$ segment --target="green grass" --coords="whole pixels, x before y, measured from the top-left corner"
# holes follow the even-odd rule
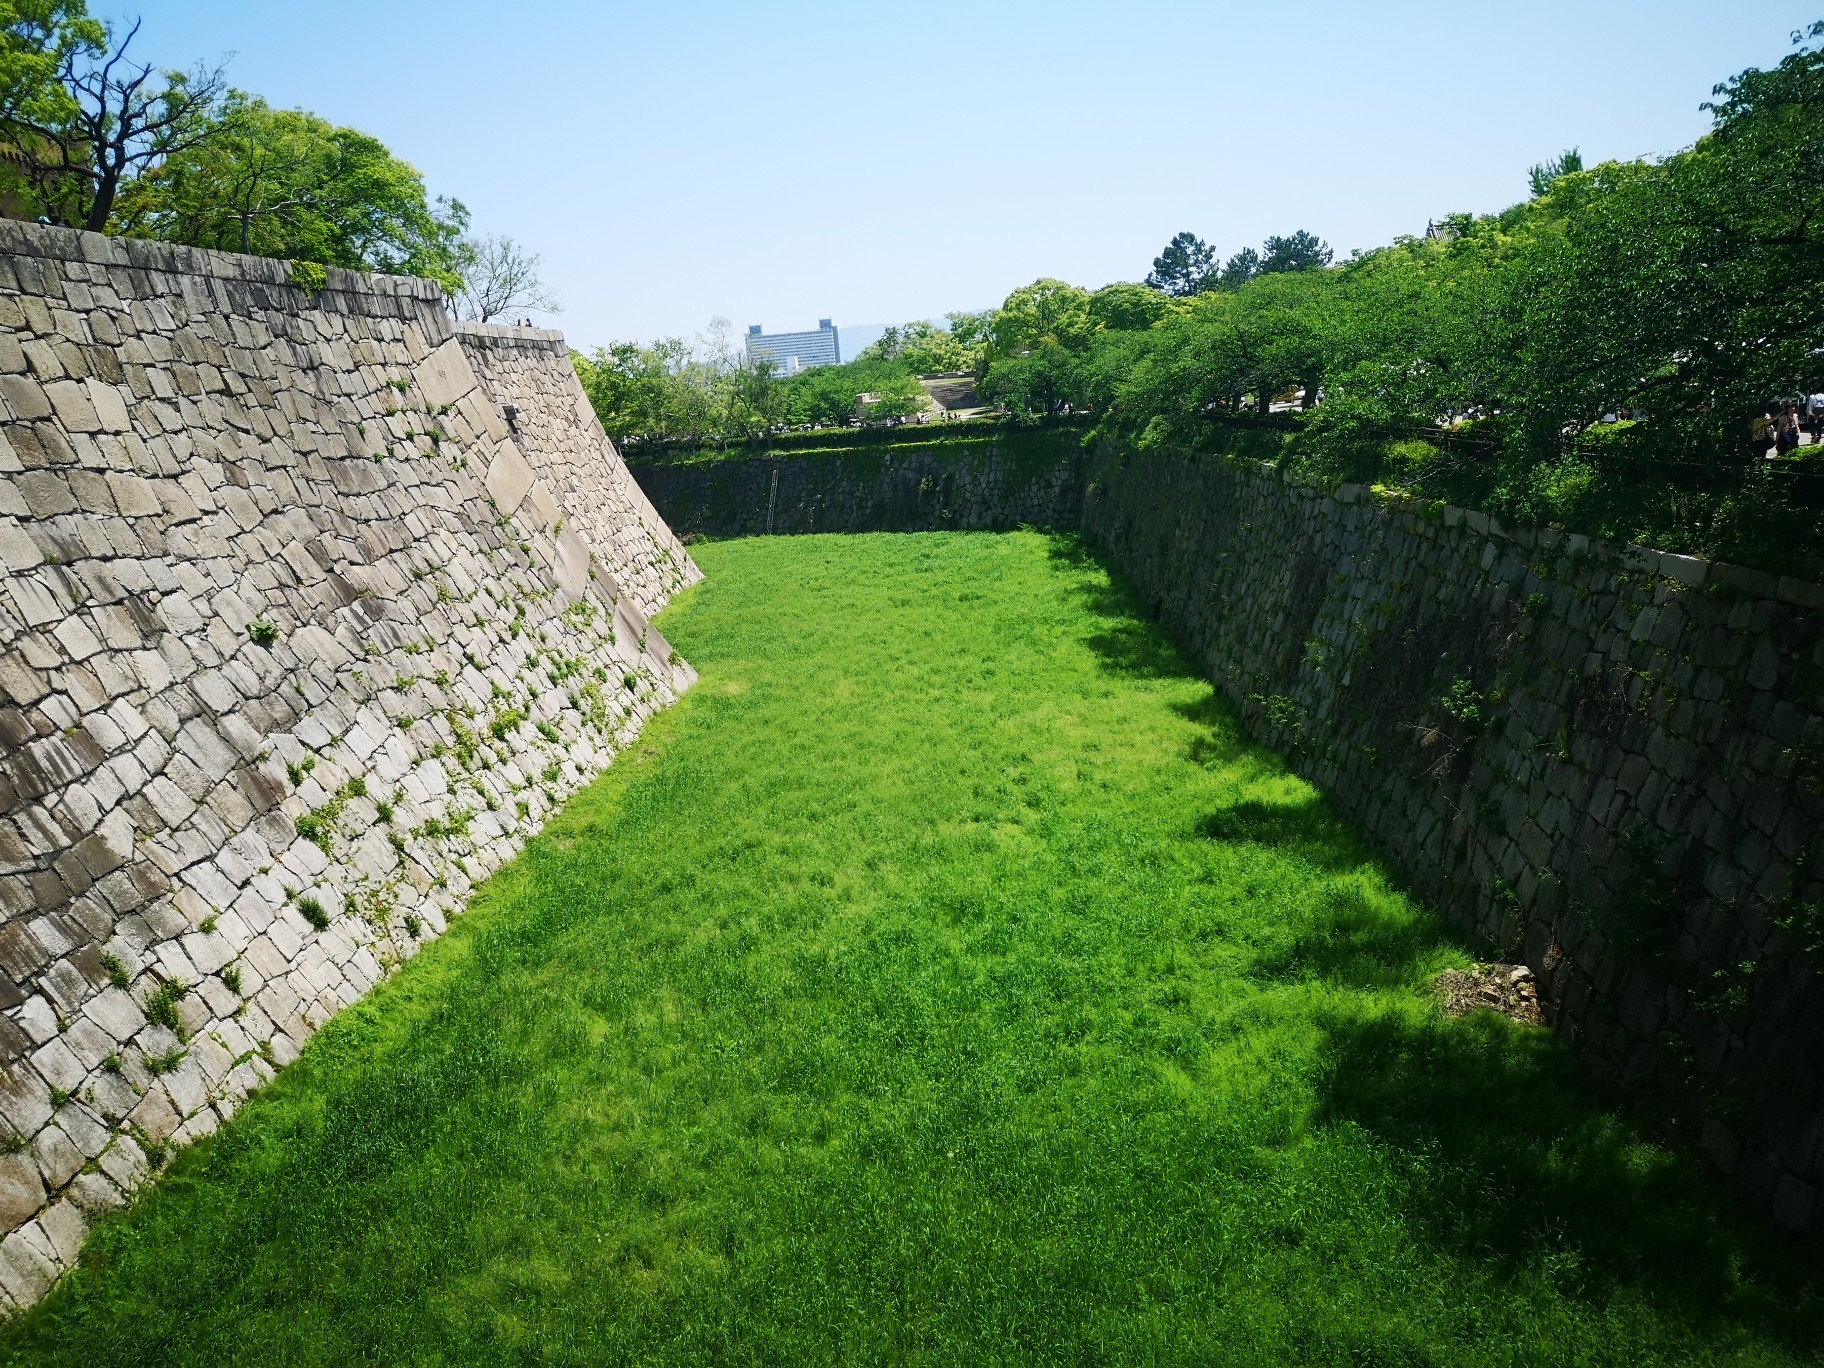
[[[179,1156],[154,1192],[93,1236],[85,1267],[2,1341],[12,1360],[54,1364],[403,1363],[1336,1363],[1812,1363],[1824,1333],[1818,1278],[1696,1172],[1593,1104],[1549,1035],[1492,1018],[1443,1019],[1427,984],[1464,956],[1277,758],[1239,742],[1229,712],[1074,543],[1040,535],[760,539],[701,548],[707,578],[662,623],[703,681],[486,888],[446,937],[337,1022],[221,1135]]]

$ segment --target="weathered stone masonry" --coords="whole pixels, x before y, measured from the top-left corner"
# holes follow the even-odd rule
[[[858,433],[858,438],[901,436],[894,444],[776,456],[677,458],[632,457],[630,463],[638,479],[678,535],[738,536],[777,533],[1008,529],[1021,525],[1074,527],[1080,515],[1082,480],[1078,430],[1014,430],[1013,434],[951,444],[960,429],[940,428]]]
[[[30,1305],[73,1260],[89,1220],[138,1187],[168,1148],[210,1133],[329,1017],[440,931],[470,891],[694,677],[646,619],[698,573],[595,425],[556,333],[451,326],[435,285],[333,271],[320,294],[289,283],[285,264],[0,221],[0,1024],[0,1305]]]
[[[1824,953],[1824,586],[1554,532],[1506,528],[1475,512],[1298,486],[1254,462],[1109,447],[1058,462],[1067,511],[1045,518],[1046,500],[957,508],[947,526],[1079,525],[1100,541],[1152,614],[1168,626],[1242,712],[1252,732],[1278,745],[1468,937],[1496,953],[1523,954],[1540,979],[1552,1022],[1602,1086],[1649,1109],[1701,1147],[1755,1207],[1795,1230],[1824,1225],[1824,991],[1817,968]],[[802,503],[847,501],[864,527],[866,480],[827,462],[800,472]],[[752,530],[762,461],[717,476],[723,490],[746,490],[747,506],[717,514],[727,530]],[[939,476],[954,490],[1000,489],[964,455]],[[676,490],[653,478],[667,515]]]

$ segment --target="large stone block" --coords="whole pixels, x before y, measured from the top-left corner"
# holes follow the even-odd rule
[[[505,442],[497,447],[487,473],[486,488],[502,516],[510,516],[515,513],[534,483],[535,476],[529,464],[513,442]]]

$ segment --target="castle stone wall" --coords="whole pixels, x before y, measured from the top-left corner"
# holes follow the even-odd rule
[[[331,270],[320,293],[289,283],[286,264],[0,221],[0,1117],[0,1306],[29,1306],[73,1260],[91,1218],[127,1199],[174,1147],[211,1133],[327,1020],[441,931],[471,891],[694,678],[646,619],[699,574],[592,421],[559,337],[526,329],[454,328],[434,284]]]
[[[1081,506],[1080,443],[1077,431],[1023,431],[992,437],[947,442],[948,430],[907,428],[904,443],[781,455],[706,455],[693,459],[633,457],[630,467],[667,523],[681,536],[726,536],[826,532],[1012,529],[1018,526],[1075,527]]]

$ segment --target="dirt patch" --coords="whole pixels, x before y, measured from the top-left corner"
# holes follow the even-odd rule
[[[1466,970],[1447,970],[1435,980],[1447,1013],[1453,1016],[1465,1016],[1477,1010],[1491,1010],[1528,1025],[1544,1024],[1533,973],[1526,965],[1501,964],[1477,964]]]

